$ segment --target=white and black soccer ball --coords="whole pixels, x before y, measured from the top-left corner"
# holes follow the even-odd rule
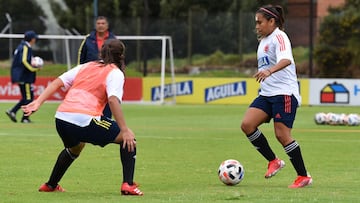
[[[327,118],[327,114],[323,112],[318,112],[320,113],[316,113],[314,119],[316,124],[320,125],[325,124],[326,124]]]
[[[38,56],[36,56],[32,58],[31,63],[32,66],[38,68],[42,68],[44,64],[44,62],[42,58]]]
[[[339,114],[339,124],[342,125],[347,125],[348,123],[348,115],[343,113]]]
[[[244,177],[244,172],[245,174],[244,168],[240,162],[236,160],[232,159],[230,159],[223,161],[220,165],[218,171],[218,176],[221,182],[222,182],[227,185],[231,186],[239,184],[243,179]]]
[[[326,123],[330,125],[337,125],[339,121],[340,117],[339,119],[339,115],[331,112],[327,113]]]
[[[349,114],[348,117],[348,125],[351,126],[358,126],[360,124],[360,120],[359,115],[355,114]]]

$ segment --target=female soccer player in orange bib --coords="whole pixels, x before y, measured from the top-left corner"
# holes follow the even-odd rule
[[[45,101],[50,96],[58,89],[64,87],[68,89],[67,95],[56,111],[55,117],[56,129],[64,144],[64,148],[60,153],[48,181],[39,187],[39,191],[44,192],[65,191],[58,183],[74,160],[79,156],[86,143],[89,143],[103,147],[110,143],[120,144],[120,156],[123,168],[123,181],[120,190],[123,195],[143,195],[138,186],[133,180],[135,166],[136,150],[136,142],[134,133],[126,124],[121,105],[123,93],[124,78],[123,67],[125,47],[123,43],[115,39],[111,39],[105,42],[101,50],[101,60],[86,63],[77,66],[61,75],[50,84],[38,98],[29,104],[21,107],[27,116],[38,110]],[[115,120],[103,116],[102,113],[107,102],[109,104]]]

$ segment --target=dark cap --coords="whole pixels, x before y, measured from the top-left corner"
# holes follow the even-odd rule
[[[34,38],[38,39],[38,36],[34,31],[30,30],[31,31],[26,31],[24,35],[24,40],[26,41],[30,41]]]

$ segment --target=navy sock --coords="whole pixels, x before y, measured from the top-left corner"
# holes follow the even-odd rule
[[[276,156],[270,147],[267,140],[263,134],[259,129],[256,129],[254,132],[246,136],[253,145],[263,156],[265,158],[269,161],[275,160]]]
[[[136,152],[136,147],[133,152],[129,152],[126,146],[124,149],[121,142],[120,147],[120,155],[123,171],[123,182],[127,182],[129,185],[133,185],[133,181],[135,168]]]
[[[50,187],[55,188],[58,184],[58,183],[61,179],[69,167],[78,156],[79,155],[75,155],[70,152],[69,149],[65,148],[65,149],[61,151],[55,164],[53,170],[47,183],[47,185],[52,186]]]
[[[291,162],[297,173],[297,175],[302,176],[307,176],[307,173],[302,156],[299,144],[294,140],[293,142],[289,144],[284,147],[285,152],[287,153],[289,157]]]

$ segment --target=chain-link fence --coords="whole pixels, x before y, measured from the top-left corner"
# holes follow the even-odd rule
[[[222,53],[237,54],[252,53],[256,52],[257,44],[257,39],[254,31],[255,27],[254,13],[236,12],[226,12],[215,15],[209,13],[201,10],[193,10],[189,16],[183,18],[173,19],[141,19],[137,18],[115,19],[109,19],[111,29],[114,34],[122,36],[140,35],[155,36],[167,35],[172,37],[175,58],[188,58],[188,62],[191,63],[191,58],[195,55],[208,55],[220,50]],[[127,51],[127,62],[138,60],[143,61],[147,59],[159,57],[159,53],[161,49],[161,43],[150,41],[126,41]],[[308,18],[299,18],[295,19],[286,19],[285,28],[294,46],[306,46],[309,42],[309,22]],[[41,40],[34,49],[40,55],[45,59],[54,61],[56,63],[66,63],[66,56],[65,43],[60,40]],[[9,52],[15,49],[21,39],[12,39],[10,44],[10,39],[0,39],[0,59],[8,59],[10,55]],[[26,30],[31,29],[31,25],[40,23],[36,19],[25,22],[19,22],[13,19],[12,26],[13,28],[12,33],[21,34]],[[38,34],[44,34],[63,35],[75,35],[79,34],[84,35],[88,33],[80,33],[73,28],[64,29],[60,27],[50,33],[46,29],[46,25],[43,25],[44,29],[43,33],[37,30]],[[71,62],[76,64],[78,51],[81,40],[69,40]]]
[[[219,50],[225,53],[238,53],[254,51],[254,43],[256,43],[256,37],[253,31],[254,29],[253,14],[245,13],[240,16],[234,13],[223,13],[215,16],[199,11],[193,11],[191,18],[179,19],[148,19],[146,25],[144,21],[136,18],[118,19],[109,19],[111,30],[117,35],[168,35],[172,37],[174,44],[174,51],[175,57],[186,57],[195,54],[209,54]],[[26,30],[31,28],[33,21],[21,22],[15,20],[11,23],[13,28],[12,33],[17,34],[21,34]],[[8,57],[9,46],[8,39],[1,39],[1,44],[0,53],[2,59]],[[49,42],[43,42],[37,46],[45,51],[50,51],[50,49],[61,49],[61,44],[54,45]],[[62,34],[78,34],[73,28],[67,28],[67,32],[63,29],[53,30],[51,34],[57,35]],[[152,57],[152,49],[158,46],[151,43],[146,44],[147,57]],[[65,57],[60,57],[58,52],[55,56],[48,54],[57,60]],[[129,49],[130,57],[137,54],[132,53],[131,43]],[[19,41],[14,40],[13,43],[14,48]],[[74,43],[74,48],[77,48],[78,43]],[[45,34],[36,30],[40,34]],[[84,35],[88,33],[80,33]]]

